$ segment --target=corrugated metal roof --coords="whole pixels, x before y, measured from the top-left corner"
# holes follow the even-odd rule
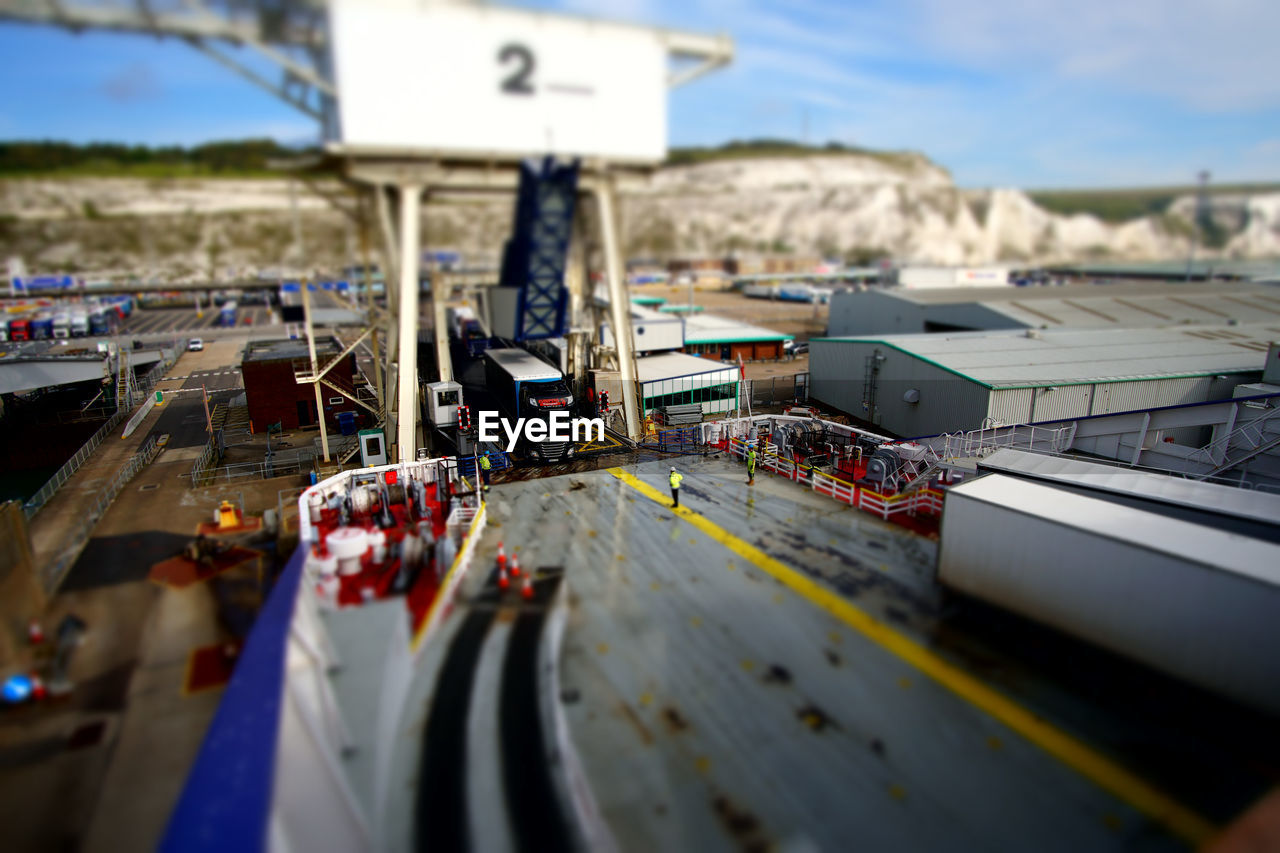
[[[714,315],[702,314],[685,316],[685,344],[742,342],[749,341],[780,341],[791,340],[795,336],[783,334],[773,330]]]
[[[950,288],[935,290],[884,290],[885,296],[922,307],[964,306],[979,305],[1030,327],[1109,328],[1134,328],[1186,324],[1220,324],[1231,320],[1254,322],[1280,320],[1280,291],[1273,287],[1240,283],[1197,283],[1136,282],[1110,285],[1073,285],[1018,288]]]
[[[1005,448],[997,451],[980,462],[981,467],[994,470],[1025,473],[1039,478],[1083,485],[1089,487],[1202,510],[1208,508],[1216,512],[1257,521],[1270,525],[1280,525],[1280,495],[1271,494],[1144,471],[1102,463]]]
[[[1100,262],[1053,266],[1052,270],[1099,276],[1150,275],[1163,275],[1173,279],[1183,279],[1188,271],[1188,263],[1183,261],[1125,262],[1105,262]],[[1210,259],[1190,262],[1190,271],[1193,276],[1202,277],[1211,275],[1224,276],[1234,276],[1253,279],[1262,278],[1274,278],[1280,275],[1280,262],[1273,259],[1239,260]]]
[[[880,343],[989,387],[1016,387],[1142,380],[1262,371],[1269,341],[1280,339],[1280,323],[1269,326],[1260,324],[1213,327],[1034,331],[1002,330],[938,334],[922,334],[814,339],[816,344],[832,342]]]
[[[712,373],[726,373],[726,381],[737,380],[739,372],[737,367],[681,353],[665,353],[637,358],[636,362],[638,378],[642,383]]]

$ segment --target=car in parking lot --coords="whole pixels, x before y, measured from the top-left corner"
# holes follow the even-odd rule
[[[202,351],[204,348],[204,344],[202,338],[191,338],[187,346],[188,351]]]

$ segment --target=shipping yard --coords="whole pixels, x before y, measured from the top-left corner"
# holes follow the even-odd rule
[[[802,220],[814,175],[899,170],[941,187],[940,171],[912,151],[874,156],[833,143],[813,158],[856,157],[826,173],[785,142],[668,150],[668,92],[739,59],[731,38],[469,3],[346,0],[157,10],[125,0],[104,4],[0,3],[5,24],[178,37],[321,124],[322,145],[267,165],[283,180],[258,200],[290,211],[289,227],[260,227],[266,254],[191,225],[201,194],[229,201],[196,183],[156,189],[156,216],[180,216],[191,269],[164,261],[123,183],[102,209],[68,182],[66,217],[145,230],[146,261],[50,265],[19,219],[2,224],[10,277],[0,300],[0,540],[0,820],[13,850],[1211,850],[1221,853],[1279,848],[1280,577],[1280,261],[1231,256],[1201,181],[1187,262],[1002,259],[934,261],[869,242],[845,252],[745,237],[716,207],[772,168]],[[646,219],[665,192],[701,186],[679,215],[711,212],[686,229]],[[246,45],[285,82],[278,86],[229,45]],[[1264,208],[1236,223],[1256,243]],[[386,92],[414,99],[416,111],[389,109]],[[341,233],[303,214],[341,213]],[[834,184],[821,206],[849,203]]]

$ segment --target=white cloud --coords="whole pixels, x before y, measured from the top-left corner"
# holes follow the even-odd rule
[[[1218,0],[1212,4],[1197,0],[994,0],[962,5],[948,0],[907,0],[913,18],[920,24],[925,46],[942,56],[981,68],[1015,69],[1020,66],[1046,70],[1066,77],[1086,79],[1119,91],[1160,95],[1202,110],[1244,110],[1280,105],[1280,52],[1275,49],[1276,33],[1280,32],[1280,4],[1270,0]]]

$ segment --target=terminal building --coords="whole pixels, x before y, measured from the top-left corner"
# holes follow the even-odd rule
[[[260,430],[278,423],[286,430],[317,426],[319,417],[313,385],[309,382],[300,384],[296,377],[299,372],[311,372],[307,342],[300,340],[266,340],[247,343],[241,367],[250,420]],[[364,419],[361,408],[347,395],[355,396],[357,371],[355,356],[349,355],[325,375],[321,398],[327,427],[337,430],[360,425]],[[335,338],[316,340],[317,362],[323,366],[343,351]]]
[[[1280,338],[1280,323],[1240,325],[1108,330],[1025,330],[824,338],[811,341],[811,396],[827,405],[902,436],[924,436],[956,431],[1082,418],[1233,398],[1235,387],[1260,380],[1270,341]]]
[[[950,287],[935,289],[892,288],[837,292],[832,298],[828,326],[828,336],[918,333],[1005,329],[1134,328],[1200,324],[1212,325],[1280,321],[1280,292],[1271,286],[1242,283],[1206,283],[1134,282],[1110,285],[1069,285],[1057,287]]]

